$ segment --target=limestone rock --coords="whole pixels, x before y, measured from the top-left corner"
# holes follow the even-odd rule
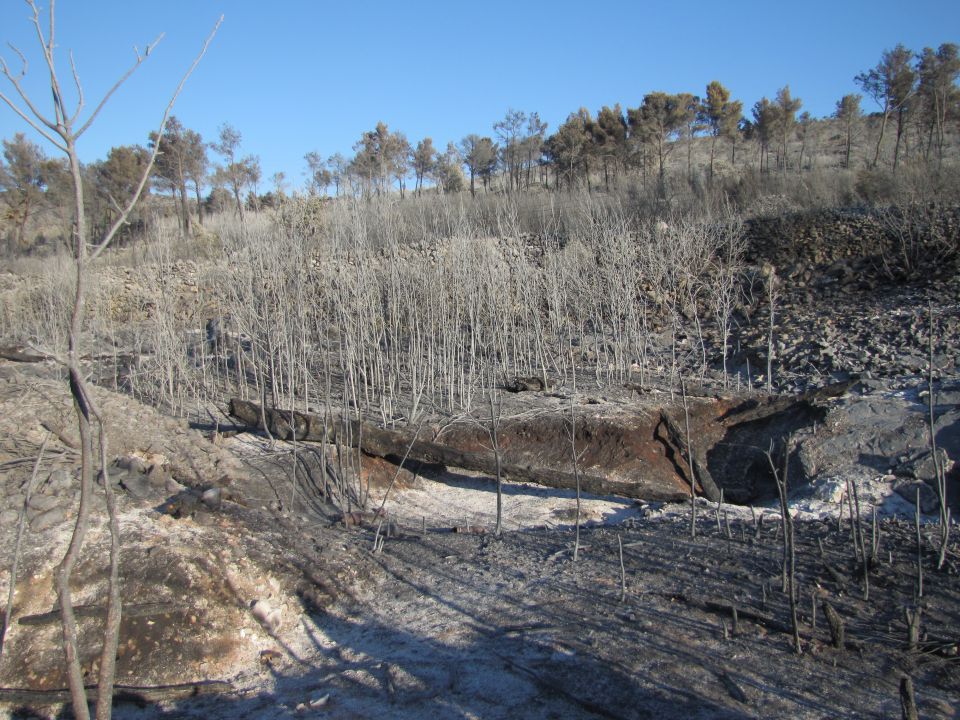
[[[41,513],[50,510],[58,505],[60,501],[56,496],[32,494],[28,506],[32,510]]]
[[[63,522],[66,520],[66,509],[58,506],[41,513],[33,517],[30,522],[30,530],[36,533],[42,532]]]

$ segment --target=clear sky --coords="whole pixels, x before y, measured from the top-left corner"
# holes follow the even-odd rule
[[[219,124],[229,122],[243,135],[242,152],[260,155],[265,179],[282,170],[294,187],[304,183],[306,151],[351,154],[351,146],[380,120],[405,133],[412,144],[429,135],[439,149],[469,133],[492,134],[492,124],[510,108],[539,112],[551,132],[581,105],[595,113],[604,104],[636,107],[650,90],[703,94],[706,83],[717,78],[749,109],[761,96],[771,97],[786,83],[814,117],[829,116],[841,95],[857,91],[853,75],[876,64],[883,50],[901,43],[914,50],[960,41],[960,3],[955,0],[814,0],[792,3],[765,0],[660,2],[637,0],[526,2],[522,0],[445,1],[284,0],[61,0],[57,5],[57,44],[65,82],[69,78],[68,51],[72,51],[91,106],[133,58],[134,44],[142,48],[162,31],[166,35],[146,62],[114,98],[80,144],[82,161],[102,159],[111,146],[146,142],[180,76],[221,14],[225,20],[207,55],[178,102],[174,112],[183,124],[214,141]],[[7,41],[22,49],[31,61],[26,83],[44,110],[51,106],[27,4],[21,0],[0,0],[0,54],[15,68],[20,64]],[[0,137],[8,138],[25,126],[10,110],[0,106]]]

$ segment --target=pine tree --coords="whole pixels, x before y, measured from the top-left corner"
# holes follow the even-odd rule
[[[844,158],[843,167],[849,169],[854,136],[857,125],[862,117],[861,102],[862,97],[858,94],[847,94],[837,102],[834,117],[841,122],[844,133]]]

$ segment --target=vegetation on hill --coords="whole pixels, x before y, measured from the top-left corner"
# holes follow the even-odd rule
[[[659,215],[693,203],[726,202],[741,210],[763,196],[788,194],[806,206],[877,204],[957,197],[960,106],[958,45],[947,43],[915,53],[901,45],[883,52],[878,63],[853,79],[863,94],[850,93],[839,99],[831,117],[813,118],[787,85],[747,108],[718,81],[709,82],[702,94],[649,92],[636,107],[604,106],[595,113],[581,106],[551,133],[537,113],[511,109],[486,133],[472,133],[441,148],[428,137],[415,142],[381,122],[358,138],[352,157],[306,152],[307,185],[293,194],[311,197],[408,197],[408,186],[414,194],[554,193],[582,189],[607,193],[626,193],[651,205],[644,210]],[[157,142],[160,149],[151,184],[152,196],[142,203],[125,230],[127,237],[141,230],[146,220],[159,215],[175,216],[186,235],[211,212],[231,210],[239,215],[276,207],[291,196],[284,172],[265,180],[258,156],[244,152],[241,132],[226,122],[212,142],[173,117],[160,137],[151,132],[144,147],[114,147],[105,159],[84,166],[88,212],[94,227],[108,227],[116,219],[118,198],[128,197]],[[0,232],[8,254],[61,243],[70,224],[63,211],[71,189],[65,161],[50,158],[22,133],[4,140],[0,166]]]

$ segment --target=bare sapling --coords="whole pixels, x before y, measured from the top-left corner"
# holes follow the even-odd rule
[[[916,491],[915,516],[916,544],[917,550],[917,571],[916,594],[917,599],[923,598],[923,574],[922,553],[921,518],[920,491],[918,487]]]
[[[497,388],[491,382],[488,395],[489,402],[490,418],[488,429],[488,434],[494,454],[496,473],[496,513],[495,536],[500,537],[502,533],[502,455],[499,440],[499,433],[502,411],[502,396]]]
[[[846,497],[848,509],[849,522],[850,538],[854,551],[854,560],[859,563],[860,557],[860,549],[857,541],[856,524],[853,502],[854,492],[851,478],[846,478]]]
[[[390,494],[400,475],[414,445],[419,439],[420,432],[422,427],[422,421],[414,430],[410,441],[407,446],[406,450],[385,492],[379,507],[374,515],[380,517],[384,517],[385,513],[385,506]]]
[[[27,509],[31,501],[33,491],[36,486],[36,481],[50,435],[49,430],[45,435],[40,447],[31,475],[26,486],[24,500],[19,519],[12,564],[10,574],[8,593],[2,628],[0,632],[0,658],[2,658],[3,649],[12,616],[19,561],[26,521]]]
[[[843,513],[845,498],[845,491],[841,493],[840,497],[838,500],[837,529],[837,533],[842,532],[842,523]]]
[[[580,543],[581,505],[581,486],[579,470],[579,456],[577,448],[576,435],[576,411],[574,403],[574,399],[571,395],[570,404],[570,418],[568,422],[572,464],[575,482],[576,501],[575,520],[575,540],[573,554],[573,560],[575,563],[578,559]]]
[[[711,301],[721,345],[723,384],[725,390],[729,385],[729,372],[728,365],[732,319],[739,293],[739,281],[742,271],[743,235],[742,222],[738,219],[727,219],[723,228],[717,231],[721,236],[716,252],[714,276],[712,287]]]
[[[869,581],[870,559],[867,553],[866,549],[861,517],[861,510],[859,500],[859,495],[855,481],[851,480],[851,485],[853,492],[855,512],[856,514],[856,539],[855,544],[859,549],[859,553],[862,560],[864,592],[864,601],[869,600]]]
[[[621,587],[620,602],[623,603],[626,598],[626,579],[624,562],[623,557],[623,548],[621,535],[617,533],[620,571]]]
[[[722,531],[720,515],[723,499],[723,489],[721,489],[721,494],[717,501],[717,504],[715,508],[715,517],[717,528],[718,536]]]
[[[935,396],[933,383],[934,363],[934,348],[933,341],[935,329],[932,302],[928,306],[929,327],[928,338],[928,425],[931,454],[935,470],[936,488],[939,510],[939,526],[940,532],[938,554],[937,569],[941,570],[945,562],[950,532],[950,510],[948,504],[946,480],[946,474],[938,452],[935,429]]]
[[[53,98],[53,117],[49,115],[31,100],[22,83],[27,71],[27,57],[14,47],[23,69],[17,74],[0,57],[0,72],[14,88],[15,96],[0,92],[0,99],[23,120],[65,155],[71,179],[73,215],[71,245],[75,274],[74,302],[69,322],[66,357],[60,359],[66,367],[77,419],[81,453],[80,498],[74,530],[66,553],[56,573],[56,584],[61,607],[64,651],[73,710],[78,720],[88,720],[89,712],[79,656],[77,624],[73,609],[70,581],[87,534],[93,491],[94,460],[91,413],[98,424],[100,449],[100,473],[104,481],[111,538],[107,617],[103,638],[103,652],[97,688],[96,717],[107,718],[111,716],[117,642],[120,620],[119,563],[119,529],[106,471],[106,432],[101,416],[97,413],[80,363],[89,267],[110,245],[117,233],[126,223],[147,184],[161,144],[156,144],[134,190],[124,206],[118,205],[116,219],[98,238],[91,240],[85,210],[85,189],[77,144],[112,96],[148,57],[163,35],[146,47],[143,53],[135,49],[135,61],[110,88],[90,113],[82,116],[87,103],[72,56],[70,67],[76,98],[73,106],[61,82],[55,55],[55,4],[51,2],[49,12],[49,31],[44,30],[37,2],[27,0],[32,13],[31,21],[42,52]],[[156,137],[161,137],[173,107],[186,81],[200,62],[222,21],[221,17],[172,95],[162,117]]]
[[[681,375],[680,381],[682,400],[684,409],[685,431],[685,437],[687,449],[687,462],[690,474],[690,506],[691,510],[690,521],[690,528],[691,538],[696,538],[696,479],[692,451],[689,414],[689,410],[684,380]]]
[[[771,265],[768,280],[769,324],[768,328],[767,361],[766,390],[769,395],[773,392],[773,366],[774,344],[775,316],[776,303],[778,298],[778,294],[776,270]]]
[[[385,536],[380,534],[383,525],[383,521],[381,518],[378,522],[373,540],[372,554],[381,554],[385,543]]]
[[[915,693],[912,679],[905,674],[901,679],[900,688],[900,693],[902,716],[902,720],[919,720],[918,710],[916,704]]]
[[[907,629],[907,647],[910,652],[916,652],[920,637],[920,623],[922,615],[922,609],[918,606],[914,609],[904,608],[904,616]]]
[[[784,533],[783,568],[783,591],[788,592],[795,653],[802,654],[802,646],[800,641],[795,577],[796,573],[796,558],[794,528],[793,519],[790,513],[787,499],[788,485],[789,450],[790,442],[788,437],[783,450],[783,465],[782,476],[778,471],[773,458],[773,446],[772,442],[766,454],[777,486],[781,509]]]

